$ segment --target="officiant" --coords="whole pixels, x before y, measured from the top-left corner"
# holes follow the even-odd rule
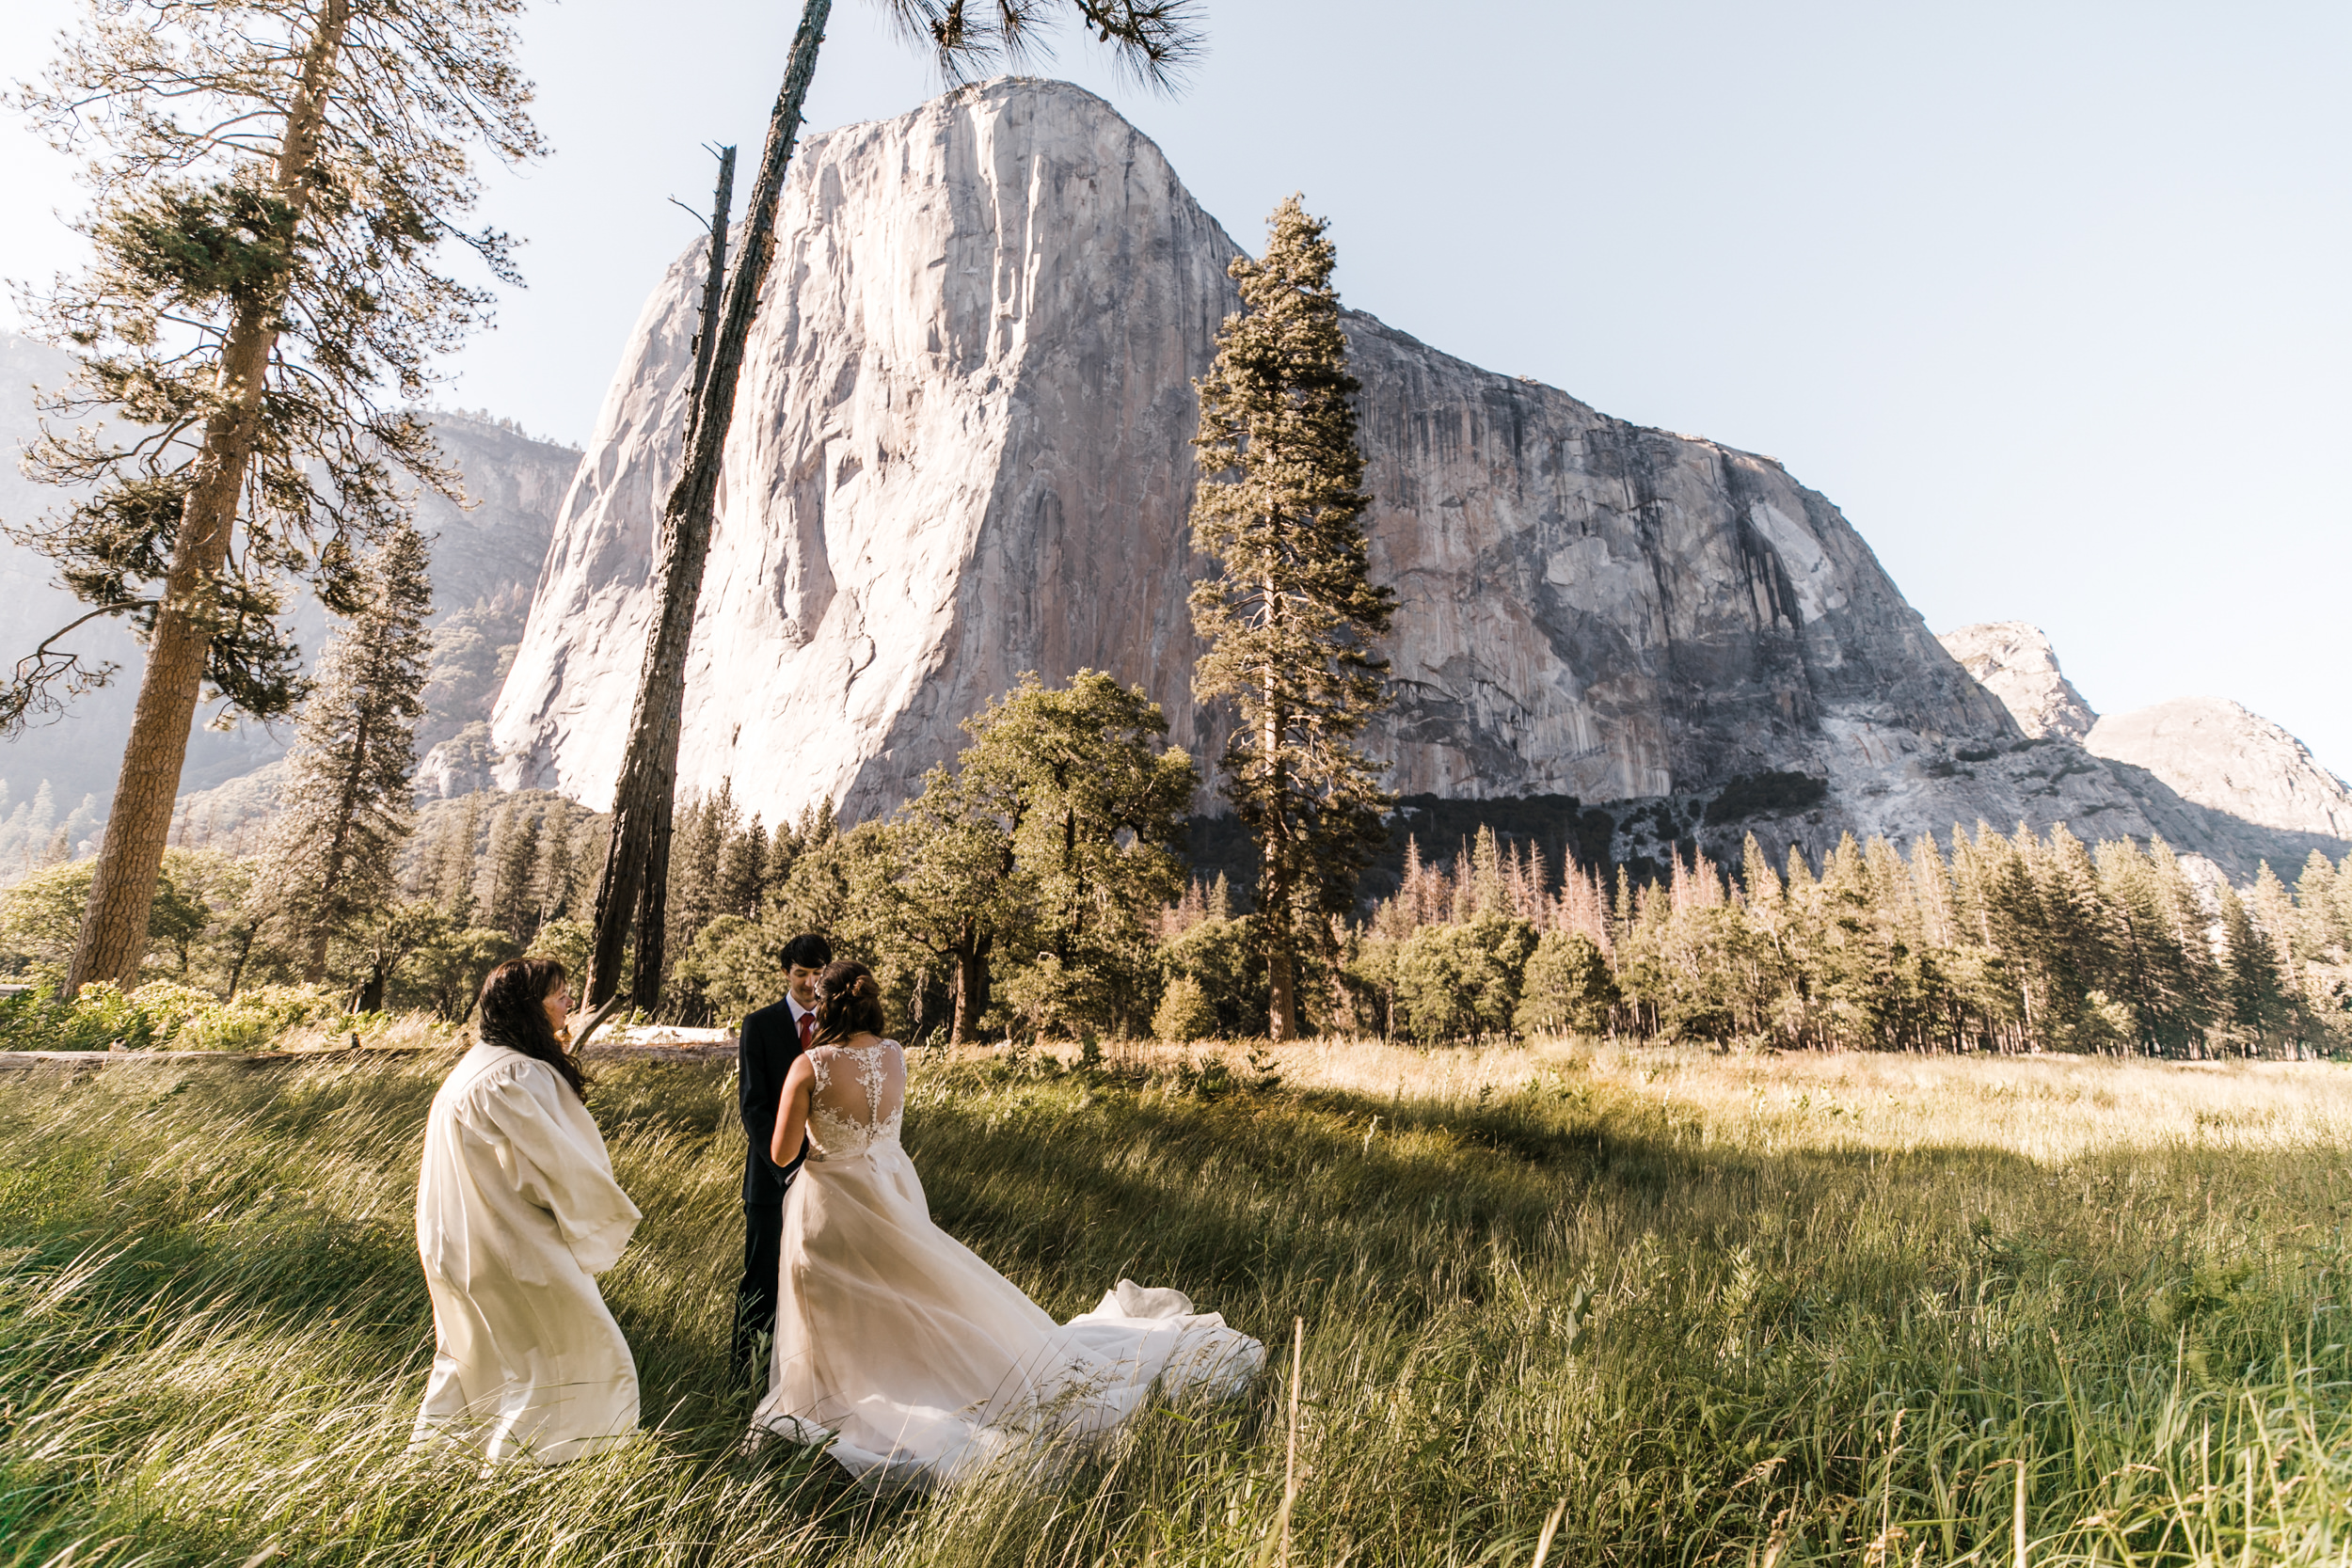
[[[833,958],[829,942],[819,934],[794,936],[782,952],[787,993],[782,1001],[746,1016],[739,1040],[739,1110],[748,1142],[742,1193],[745,1228],[744,1275],[738,1291],[730,1362],[738,1381],[754,1386],[767,1364],[767,1347],[774,1332],[778,1298],[782,1212],[784,1197],[806,1155],[806,1140],[789,1164],[779,1165],[771,1158],[770,1148],[785,1078],[794,1060],[810,1045],[817,1024],[817,980]]]
[[[445,1078],[428,1115],[416,1206],[417,1240],[434,1314],[437,1354],[411,1443],[456,1440],[492,1458],[560,1464],[628,1440],[639,1421],[639,1383],[630,1351],[593,1278],[612,1267],[639,1222],[641,1212],[613,1179],[610,1156],[583,1100],[586,1080],[566,1049],[569,997],[564,968],[552,959],[525,958],[500,964],[486,978],[478,1004],[479,1039]]]

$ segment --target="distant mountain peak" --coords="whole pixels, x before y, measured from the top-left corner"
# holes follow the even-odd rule
[[[2352,840],[2352,789],[2284,728],[2229,699],[2202,696],[2178,698],[2123,714],[2102,717],[2083,742],[2092,753],[2149,769],[2188,800],[2268,827]]]
[[[2028,737],[2058,736],[2080,742],[2099,719],[2062,673],[2054,648],[2042,629],[2022,621],[1970,625],[1940,635],[1938,641],[1986,689],[2000,700]]]

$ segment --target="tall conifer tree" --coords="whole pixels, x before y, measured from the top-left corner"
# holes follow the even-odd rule
[[[269,854],[272,911],[293,939],[309,983],[324,980],[329,942],[391,899],[395,853],[411,830],[410,780],[414,766],[414,726],[425,710],[420,696],[430,663],[430,641],[423,627],[430,599],[425,542],[411,526],[402,524],[360,570],[364,594],[359,610],[322,655],[312,690],[303,707]]]
[[[85,620],[125,617],[145,641],[146,665],[67,985],[131,978],[139,969],[191,724],[207,685],[234,711],[266,718],[289,710],[301,693],[283,619],[285,577],[305,573],[338,613],[360,608],[352,562],[409,515],[396,468],[454,497],[457,483],[413,407],[428,388],[430,360],[483,317],[489,296],[449,273],[437,252],[445,241],[471,249],[494,277],[514,280],[505,236],[456,227],[478,192],[469,159],[477,148],[516,162],[540,151],[508,25],[521,0],[91,0],[89,21],[22,100],[64,151],[90,153],[92,265],[39,301],[39,325],[83,355],[77,385],[49,405],[68,418],[101,412],[112,422],[48,433],[30,453],[36,476],[73,490],[65,511],[13,531],[52,558],[88,611],[24,655],[0,691],[0,734],[113,673],[72,652],[70,633]]]
[[[1258,843],[1258,931],[1271,983],[1270,1032],[1279,1039],[1298,1034],[1297,969],[1302,951],[1328,937],[1327,916],[1352,908],[1359,872],[1386,838],[1381,816],[1391,802],[1355,738],[1385,700],[1385,662],[1372,645],[1389,627],[1396,597],[1370,580],[1356,411],[1332,275],[1336,256],[1321,220],[1309,216],[1295,195],[1274,212],[1264,260],[1232,262],[1246,308],[1220,326],[1216,360],[1200,384],[1201,477],[1192,513],[1195,546],[1219,568],[1192,593],[1195,628],[1211,643],[1195,674],[1199,698],[1233,698],[1242,718],[1222,757],[1225,792]]]

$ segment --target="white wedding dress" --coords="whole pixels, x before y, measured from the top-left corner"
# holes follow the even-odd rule
[[[1145,1290],[1122,1278],[1093,1310],[1062,1325],[930,1219],[921,1181],[899,1142],[907,1069],[896,1041],[858,1049],[821,1046],[807,1055],[816,1075],[810,1127],[813,1150],[787,1197],[782,1222],[779,1304],[768,1391],[753,1418],[753,1433],[828,1445],[827,1452],[862,1482],[930,1488],[953,1482],[1002,1463],[1042,1468],[1082,1452],[1142,1406],[1153,1387],[1238,1393],[1264,1363],[1264,1347],[1172,1290]]]

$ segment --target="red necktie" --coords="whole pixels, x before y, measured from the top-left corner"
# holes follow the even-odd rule
[[[803,1012],[799,1022],[801,1049],[805,1053],[810,1047],[814,1032],[814,1012]]]

